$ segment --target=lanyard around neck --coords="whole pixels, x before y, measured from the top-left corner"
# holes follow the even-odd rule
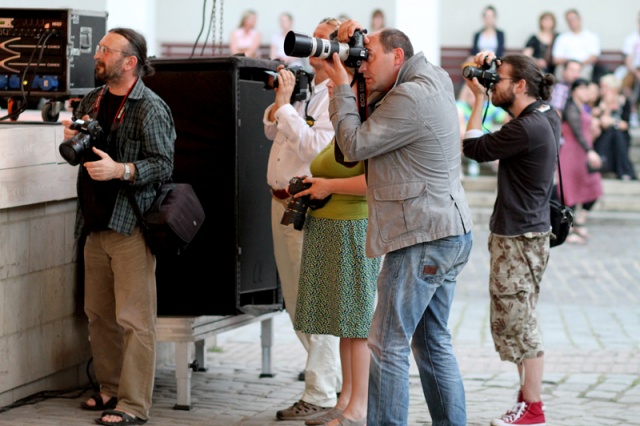
[[[125,111],[125,107],[126,101],[137,82],[139,78],[137,78],[133,83],[128,90],[121,103],[114,118],[112,125],[112,129],[119,126],[122,122],[124,117]],[[108,88],[106,84],[96,100],[93,106],[93,110],[96,117],[99,110],[101,102]]]

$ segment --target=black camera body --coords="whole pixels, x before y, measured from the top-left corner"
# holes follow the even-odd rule
[[[293,66],[285,68],[293,73],[296,79],[296,83],[289,102],[303,101],[307,99],[309,95],[312,82],[314,78],[314,74],[306,71],[302,66]],[[278,79],[279,74],[273,71],[265,70],[266,77],[264,83],[264,89],[272,90],[279,86]]]
[[[78,133],[72,137],[62,142],[59,146],[59,151],[61,155],[69,164],[74,166],[83,162],[87,154],[92,152],[91,147],[96,145],[102,137],[103,131],[97,120],[91,119],[84,120],[78,119],[71,123],[70,129],[74,130],[78,130]]]
[[[355,30],[353,35],[349,42],[349,48],[348,55],[347,59],[343,60],[345,66],[355,68],[357,69],[361,64],[362,60],[368,59],[368,50],[364,46],[364,41],[366,30],[361,31],[359,30]]]
[[[314,210],[323,207],[330,200],[331,195],[323,199],[313,199],[308,195],[296,198],[292,197],[288,204],[285,212],[282,217],[281,224],[286,225],[293,224],[296,230],[302,230],[308,208],[310,208]],[[296,194],[311,187],[311,183],[303,183],[304,178],[294,177],[289,182],[288,192],[292,195]]]
[[[368,50],[364,46],[364,41],[366,30],[356,30],[353,35],[348,44],[339,42],[336,40],[328,40],[309,36],[291,31],[285,36],[284,47],[285,53],[289,56],[302,58],[311,56],[323,59],[330,59],[334,53],[338,53],[342,62],[348,67],[358,68],[363,60],[368,59]]]
[[[496,61],[500,58],[495,58],[488,64],[484,64],[482,68],[478,68],[473,66],[464,66],[462,73],[463,77],[470,79],[476,77],[481,85],[488,89],[499,82],[500,78],[499,74],[497,72],[497,63]]]

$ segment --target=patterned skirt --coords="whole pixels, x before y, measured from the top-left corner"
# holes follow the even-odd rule
[[[367,338],[373,317],[376,289],[376,282],[380,267],[381,258],[367,258],[365,254],[367,219],[347,220],[335,220],[306,216],[304,228],[304,236],[298,297],[294,328],[308,334],[325,334],[348,338]]]

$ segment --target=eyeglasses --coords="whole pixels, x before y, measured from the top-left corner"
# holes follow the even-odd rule
[[[512,81],[516,81],[516,79],[512,78],[503,78],[501,77],[500,76],[499,81],[507,80]]]
[[[109,47],[98,44],[96,47],[96,53],[106,54],[109,53],[116,52],[124,54],[125,56],[129,56],[133,55],[130,52],[126,51],[118,50],[110,48]]]

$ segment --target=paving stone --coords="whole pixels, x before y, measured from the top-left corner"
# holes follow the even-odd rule
[[[637,306],[640,301],[640,226],[618,226],[603,221],[590,225],[591,238],[585,246],[564,245],[552,250],[549,265],[543,279],[539,305],[539,317],[545,345],[545,372],[543,386],[543,399],[547,408],[547,424],[555,426],[640,425],[640,317]],[[262,367],[259,323],[220,334],[210,342],[218,350],[206,352],[207,372],[193,372],[191,385],[192,409],[187,411],[173,410],[176,400],[175,366],[169,365],[158,368],[149,426],[301,426],[301,421],[276,421],[276,410],[288,407],[302,396],[304,383],[297,380],[298,373],[304,369],[306,353],[293,332],[288,315],[284,312],[274,318],[274,342],[271,353],[274,377],[259,378]],[[464,380],[467,403],[468,426],[488,425],[492,418],[501,416],[513,403],[518,384],[517,370],[513,364],[501,361],[493,346],[488,323],[488,254],[486,248],[487,230],[483,228],[474,231],[475,242],[470,261],[460,275],[450,321],[454,348]],[[78,405],[89,396],[89,392],[69,399],[56,398],[14,408],[0,414],[0,426],[45,425],[91,425],[99,414],[80,410]],[[409,425],[431,425],[431,420],[424,399],[415,363],[412,358],[410,365],[410,398]]]

